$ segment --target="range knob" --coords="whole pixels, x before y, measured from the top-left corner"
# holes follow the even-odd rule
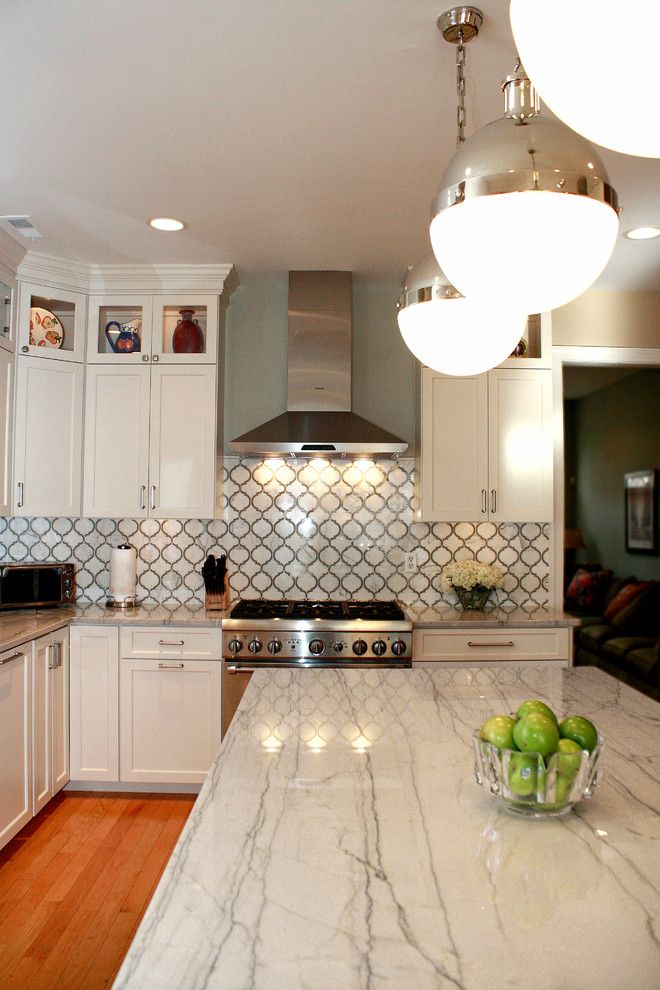
[[[385,654],[387,650],[387,646],[384,640],[377,640],[372,644],[372,649],[373,653],[377,656],[381,656]]]
[[[267,647],[268,651],[272,654],[278,654],[282,649],[282,643],[277,639],[273,639],[268,642]]]
[[[262,649],[263,645],[261,641],[255,638],[248,643],[248,647],[249,651],[253,654],[259,653]]]
[[[333,648],[336,653],[340,653],[343,651],[344,645],[342,642],[337,642],[333,644]]]
[[[392,651],[395,656],[400,656],[404,655],[407,649],[406,644],[403,640],[398,639],[393,641],[392,646]]]
[[[363,656],[367,651],[367,643],[363,640],[358,640],[353,643],[352,648],[354,653],[359,656]]]
[[[228,646],[229,650],[232,654],[236,654],[240,652],[242,648],[243,644],[241,640],[234,638],[229,642]]]
[[[309,645],[310,654],[317,656],[323,653],[325,649],[325,644],[322,640],[318,639],[312,639]]]

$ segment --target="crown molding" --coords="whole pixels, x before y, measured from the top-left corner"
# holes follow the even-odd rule
[[[159,265],[137,264],[123,264],[91,265],[87,263],[29,251],[17,267],[17,276],[23,280],[57,286],[88,293],[125,293],[194,292],[219,294],[226,306],[230,296],[238,286],[238,276],[232,264],[165,264]]]
[[[28,251],[18,269],[17,274],[19,279],[26,281],[46,284],[75,291],[87,292],[90,280],[91,268],[87,263],[66,259],[37,252]]]

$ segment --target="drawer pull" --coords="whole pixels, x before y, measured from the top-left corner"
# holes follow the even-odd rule
[[[20,650],[10,656],[4,658],[0,658],[0,666],[8,663],[25,655]]]
[[[159,646],[181,646],[185,645],[185,641],[181,640],[182,641],[171,641],[159,640]]]
[[[184,669],[184,663],[158,663],[158,669],[168,670],[179,669]]]
[[[514,641],[507,641],[477,642],[468,641],[467,646],[477,648],[484,647],[511,647],[515,646]]]

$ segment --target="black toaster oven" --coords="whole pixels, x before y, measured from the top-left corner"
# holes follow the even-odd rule
[[[31,563],[17,564],[0,564],[0,609],[9,609],[43,607],[51,607],[73,603],[75,599],[75,566],[71,563]]]

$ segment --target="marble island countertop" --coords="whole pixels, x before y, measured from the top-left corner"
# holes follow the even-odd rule
[[[116,988],[239,988],[332,990],[352,988],[497,990],[501,988],[655,990],[660,969],[660,705],[594,669],[541,669],[522,665],[516,668],[381,670],[261,671],[255,674],[117,978]],[[603,776],[594,798],[563,819],[531,821],[504,813],[495,798],[473,782],[471,733],[490,713],[511,711],[530,696],[545,699],[561,714],[580,712],[594,719],[606,738]]]

